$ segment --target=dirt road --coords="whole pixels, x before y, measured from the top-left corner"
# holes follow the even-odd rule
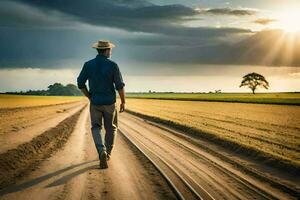
[[[88,108],[87,106],[80,116],[74,131],[63,148],[44,161],[33,171],[29,174],[17,180],[16,184],[0,190],[0,199],[62,199],[144,199],[148,198],[155,199],[175,199],[175,196],[170,189],[165,181],[148,160],[143,156],[132,146],[127,143],[122,136],[117,136],[116,141],[116,145],[113,151],[113,156],[109,162],[110,168],[105,170],[100,170],[98,156],[90,132],[90,125]]]
[[[154,155],[173,167],[190,186],[204,199],[296,199],[295,194],[285,190],[269,182],[246,173],[232,162],[237,160],[250,168],[254,168],[262,173],[266,173],[266,177],[270,176],[270,180],[277,179],[298,194],[300,190],[300,183],[295,177],[268,169],[261,169],[259,165],[211,144],[200,141],[195,141],[178,132],[144,120],[127,113],[119,114],[119,132],[116,138],[116,143],[108,169],[103,170],[99,169],[98,156],[91,136],[90,127],[89,109],[88,105],[80,114],[73,132],[63,147],[44,160],[29,173],[16,179],[16,183],[0,190],[0,199],[10,200],[15,199],[92,199],[176,199],[175,194],[168,183],[146,157],[123,136],[121,132],[133,141],[151,157],[155,160]],[[216,153],[221,153],[226,159]]]

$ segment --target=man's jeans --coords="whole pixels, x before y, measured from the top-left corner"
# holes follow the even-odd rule
[[[91,130],[94,141],[94,142],[100,159],[100,155],[102,150],[106,150],[108,154],[111,154],[112,149],[113,149],[115,137],[117,132],[118,122],[118,118],[117,120],[118,113],[116,107],[116,103],[109,105],[94,105],[90,103]],[[104,143],[103,140],[103,134],[101,134],[102,124],[102,118],[104,123],[105,132]]]

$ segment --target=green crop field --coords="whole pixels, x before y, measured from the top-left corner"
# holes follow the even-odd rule
[[[255,94],[249,93],[126,93],[127,98],[137,98],[154,99],[177,100],[200,101],[213,101],[230,102],[253,103],[277,104],[290,105],[300,105],[300,92],[294,93],[259,93]]]

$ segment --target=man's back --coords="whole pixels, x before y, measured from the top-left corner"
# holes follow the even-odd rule
[[[125,112],[125,98],[124,83],[117,64],[109,59],[111,53],[111,49],[116,45],[104,40],[100,40],[91,46],[97,49],[98,54],[95,58],[84,63],[84,65],[77,79],[78,88],[82,91],[84,95],[90,99],[90,107],[91,129],[94,142],[99,156],[100,164],[100,168],[107,168],[108,166],[107,161],[109,160],[114,144],[114,139],[117,132],[118,122],[118,114],[116,106],[116,91],[117,89],[121,99],[120,112]],[[103,122],[106,133],[103,141],[101,132],[102,126]],[[89,91],[87,88],[85,83],[89,79]]]
[[[90,99],[92,104],[97,105],[108,105],[112,104],[116,102],[116,94],[115,90],[118,90],[124,87],[124,83],[118,66],[117,64],[106,57],[102,55],[98,54],[96,58],[92,59],[85,63],[80,74],[77,79],[77,83],[79,88],[85,87],[86,80],[90,81],[89,82],[89,90],[91,97]]]

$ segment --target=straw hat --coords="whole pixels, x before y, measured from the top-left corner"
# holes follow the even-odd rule
[[[111,48],[115,47],[115,45],[107,40],[99,40],[99,41],[93,44],[92,47],[98,49],[104,49]]]

